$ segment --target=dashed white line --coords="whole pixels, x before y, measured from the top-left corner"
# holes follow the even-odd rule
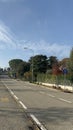
[[[62,98],[57,98],[60,100],[71,104],[72,102],[68,100],[66,100]]]
[[[30,114],[30,116],[38,125],[42,125],[41,124],[36,117],[32,114]]]
[[[20,100],[19,103],[24,109],[28,109],[27,108]]]
[[[51,94],[47,94],[48,96],[54,98],[55,96]]]
[[[49,96],[50,97],[54,98],[55,96],[51,94],[48,94],[42,91],[40,91],[41,94],[45,94]]]
[[[41,91],[40,92],[41,94],[45,94],[45,92]]]
[[[14,93],[10,90],[11,95],[14,95]]]
[[[16,100],[20,100],[19,99],[15,94],[14,97]]]
[[[58,100],[71,104],[72,102],[68,100],[62,98],[58,98]],[[46,92],[40,91],[41,94],[45,94],[49,96],[50,97],[54,98],[55,96],[51,94],[46,93],[48,94],[44,93]]]
[[[34,121],[41,129],[42,130],[46,130],[46,129],[39,121],[33,114],[30,114],[30,116]]]
[[[23,87],[26,88],[30,88],[32,87],[26,86]]]

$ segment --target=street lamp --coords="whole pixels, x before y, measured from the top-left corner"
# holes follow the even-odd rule
[[[32,58],[32,83],[33,81],[33,56]],[[34,52],[31,48],[25,47],[24,48],[24,49],[29,50],[31,50],[33,54],[34,57]]]

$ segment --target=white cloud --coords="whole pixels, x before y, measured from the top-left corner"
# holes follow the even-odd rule
[[[43,40],[38,42],[34,42],[23,40],[19,40],[21,41],[16,40],[16,38],[14,38],[14,35],[6,25],[0,21],[0,50],[9,49],[23,50],[24,47],[28,47],[28,48],[33,50],[35,55],[38,54],[44,54],[48,56],[54,55],[61,59],[64,57],[69,57],[69,54],[72,47],[72,44],[71,46],[67,44],[62,43],[58,44],[60,43],[49,43]]]
[[[11,32],[7,26],[6,26],[0,21],[0,49],[4,48],[2,47],[1,48],[1,43],[4,47],[5,48],[6,47],[10,48],[8,47],[15,47],[16,45],[12,35]]]
[[[72,47],[72,44],[71,46],[67,44],[61,43],[50,43],[46,42],[44,40],[40,41],[41,42],[31,44],[31,48],[34,50],[35,54],[41,53],[42,54],[43,53],[48,55],[46,56],[55,56],[59,58],[60,59],[67,57],[69,57],[70,51]],[[28,45],[28,47],[29,47],[29,46]]]
[[[23,49],[24,47],[25,46],[27,45],[25,44],[30,45],[30,42],[25,40],[17,40],[15,36],[8,27],[9,26],[6,26],[1,20],[0,23],[0,50],[3,49],[8,49],[6,48],[11,49]]]

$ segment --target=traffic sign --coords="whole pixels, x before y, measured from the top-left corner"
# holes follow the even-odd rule
[[[68,72],[67,68],[63,68],[63,74],[67,74]]]

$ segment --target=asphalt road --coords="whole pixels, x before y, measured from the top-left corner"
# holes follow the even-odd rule
[[[46,88],[42,86],[34,85],[36,84],[31,84],[27,82],[19,81],[11,79],[5,77],[4,79],[4,77],[1,79],[5,86],[6,86],[11,89],[14,93],[20,100],[24,105],[27,112],[30,114],[30,113],[34,115],[39,121],[40,122],[41,122],[46,129],[51,130],[73,130],[73,94],[71,93],[66,93],[59,91],[61,90],[57,90],[50,88]]]
[[[18,105],[11,96],[8,91],[5,87],[1,81],[0,82],[0,130],[28,130],[28,126],[26,116],[23,111],[21,107],[18,106]]]

